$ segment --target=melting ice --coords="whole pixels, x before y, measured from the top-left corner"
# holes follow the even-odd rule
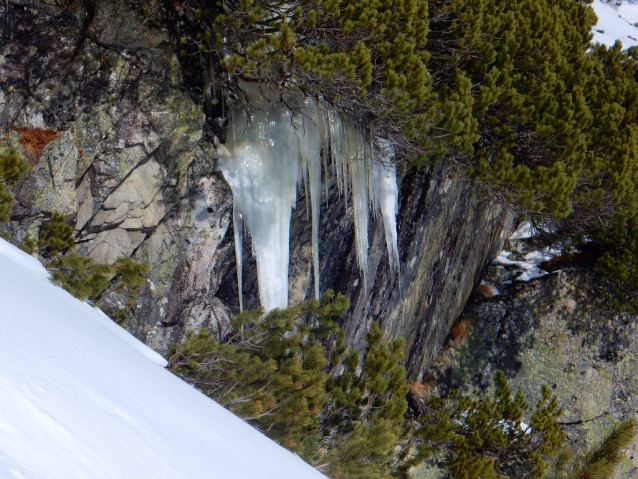
[[[225,144],[216,144],[219,156],[218,165],[231,188],[234,202],[234,225],[240,305],[241,310],[242,270],[242,237],[244,225],[252,236],[252,247],[257,263],[257,272],[261,303],[264,309],[287,308],[288,302],[289,235],[291,210],[295,207],[298,183],[303,182],[312,223],[312,250],[315,296],[319,297],[319,256],[318,239],[322,165],[325,177],[334,175],[345,205],[350,197],[353,210],[358,265],[366,285],[368,256],[368,219],[380,209],[383,220],[390,265],[394,274],[399,268],[396,225],[398,198],[395,167],[391,160],[394,155],[391,145],[385,140],[367,141],[364,134],[312,99],[290,94],[285,99],[285,106],[280,100],[280,94],[274,90],[243,84],[249,108],[235,109],[232,113]]]

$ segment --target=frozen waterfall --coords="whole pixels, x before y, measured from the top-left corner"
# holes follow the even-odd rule
[[[282,104],[280,94],[272,88],[243,84],[248,107],[232,111],[225,144],[216,143],[219,158],[218,167],[231,187],[234,203],[234,223],[240,305],[242,294],[242,237],[244,225],[252,237],[252,250],[256,258],[259,290],[262,305],[266,310],[288,307],[289,236],[291,211],[295,206],[298,184],[303,184],[312,225],[312,250],[315,296],[319,298],[319,229],[322,171],[326,179],[334,175],[345,204],[350,200],[353,208],[357,260],[366,286],[368,255],[368,220],[381,209],[390,264],[393,274],[399,269],[396,225],[397,199],[396,169],[392,161],[394,155],[391,145],[385,140],[367,141],[363,133],[345,121],[337,114],[312,99],[293,94],[287,95]]]

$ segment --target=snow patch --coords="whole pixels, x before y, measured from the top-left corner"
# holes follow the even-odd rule
[[[510,260],[509,257],[512,253],[504,250],[499,254],[497,258],[492,261],[492,264],[510,266],[516,266],[522,270],[522,274],[516,277],[516,281],[529,281],[536,278],[542,277],[550,273],[543,270],[538,266],[542,263],[553,259],[560,254],[560,251],[552,247],[548,247],[541,251],[534,251],[523,255],[524,261],[520,261]]]
[[[99,311],[78,300],[50,282],[44,268],[33,258],[0,239],[0,364],[0,477],[39,479],[183,479],[201,478],[220,479],[326,479],[323,475],[157,364],[166,364],[161,357],[134,338]]]
[[[622,5],[616,6],[613,0],[609,3],[598,0],[593,1],[592,6],[598,18],[598,21],[593,30],[593,41],[606,45],[610,47],[619,39],[625,48],[634,46],[638,46],[638,29],[635,24],[638,23],[638,1],[634,0],[623,0]]]
[[[525,221],[518,226],[514,233],[510,236],[510,240],[516,240],[527,239],[531,238],[534,234],[533,226],[530,221]]]

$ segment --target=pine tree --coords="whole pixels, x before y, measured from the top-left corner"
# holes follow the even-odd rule
[[[75,239],[73,233],[73,228],[67,224],[66,219],[63,215],[54,211],[49,221],[44,222],[40,230],[38,244],[40,254],[46,258],[55,258],[61,253],[67,251],[75,246]]]
[[[565,447],[552,466],[544,479],[608,479],[615,476],[616,468],[626,456],[624,452],[634,441],[638,432],[638,422],[634,419],[629,419],[617,424],[598,446],[586,451],[581,451],[577,453],[569,446]]]
[[[31,255],[35,253],[37,249],[37,243],[35,239],[28,232],[18,246],[22,250],[26,252]]]
[[[9,191],[9,187],[13,185],[25,174],[28,169],[28,164],[22,155],[21,156],[15,147],[9,147],[0,145],[0,222],[5,222],[9,221],[9,215],[13,208],[13,197]]]
[[[408,390],[405,367],[403,366],[405,341],[401,339],[390,341],[383,341],[384,334],[377,323],[373,323],[367,337],[367,348],[362,357],[353,350],[348,351],[342,343],[338,344],[332,361],[339,374],[328,379],[326,386],[329,400],[324,410],[324,442],[331,450],[321,460],[327,462],[330,475],[342,479],[354,479],[362,477],[377,478],[390,478],[395,466],[395,450],[404,432],[404,415],[407,409],[406,397]],[[361,361],[361,373],[357,375],[357,367]]]
[[[276,309],[265,315],[263,309],[244,312],[233,319],[227,336],[220,341],[204,330],[188,334],[183,342],[172,345],[169,352],[169,361],[171,370],[229,409],[250,422],[282,445],[311,461],[318,453],[320,414],[326,401],[325,384],[328,376],[324,370],[327,365],[324,348],[319,341],[337,330],[333,317],[342,314],[349,304],[345,297],[327,292],[320,301],[311,301],[283,310]]]
[[[547,387],[542,387],[542,396],[534,410],[528,425],[523,425],[523,416],[530,408],[519,391],[513,396],[503,373],[498,371],[494,377],[495,391],[493,397],[455,393],[447,400],[434,396],[427,401],[424,414],[419,419],[420,425],[414,433],[417,445],[415,455],[405,463],[408,467],[424,459],[435,457],[442,459],[445,468],[453,479],[499,479],[504,477],[543,479],[551,461],[561,451],[565,438],[556,419],[561,415],[556,398],[552,397]]]
[[[52,274],[53,280],[59,284],[70,293],[81,300],[89,299],[94,300],[98,299],[100,294],[106,290],[111,284],[111,279],[114,274],[114,268],[109,265],[96,263],[93,259],[81,256],[74,252],[70,252],[66,254],[58,257],[49,263],[47,268]]]
[[[343,332],[336,326],[333,317],[342,314],[349,302],[342,296],[334,296],[330,291],[320,302],[312,301],[264,315],[262,310],[244,312],[234,319],[227,336],[220,340],[203,331],[189,334],[182,343],[171,345],[169,360],[171,370],[232,411],[255,425],[267,435],[340,479],[367,477],[385,479],[390,478],[394,465],[395,448],[403,431],[407,386],[403,357],[403,340],[384,342],[382,330],[375,323],[368,336],[368,347],[363,355],[347,348],[342,339]],[[323,342],[328,338],[338,339],[329,360]]]

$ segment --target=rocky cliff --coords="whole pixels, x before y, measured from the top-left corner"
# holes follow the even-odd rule
[[[14,141],[19,142],[31,163],[30,171],[14,190],[16,201],[10,224],[2,227],[17,243],[28,233],[36,236],[41,224],[55,211],[62,212],[75,227],[78,249],[100,261],[111,262],[123,255],[152,265],[150,277],[127,328],[161,353],[185,331],[204,326],[220,334],[238,306],[231,214],[233,200],[223,178],[214,171],[216,152],[206,135],[202,78],[197,69],[198,59],[180,57],[179,44],[173,36],[175,17],[166,17],[159,1],[114,0],[110,2],[11,0],[0,4],[0,129]],[[500,205],[483,198],[470,182],[442,166],[406,173],[401,180],[398,224],[401,273],[393,277],[389,270],[382,221],[371,222],[368,283],[363,284],[356,265],[352,209],[343,206],[332,180],[326,177],[328,194],[323,204],[320,238],[321,290],[334,289],[350,297],[353,305],[344,320],[348,343],[361,346],[371,321],[377,321],[393,336],[407,337],[409,374],[418,379],[437,351],[490,261],[497,254],[513,224],[513,215]],[[300,195],[291,230],[290,298],[293,303],[312,296],[311,225],[307,219],[304,198]],[[258,307],[255,264],[247,241],[245,248],[243,300],[246,307]],[[118,302],[117,292],[110,293],[109,301]]]
[[[517,265],[493,265],[488,268],[487,278],[497,285],[501,294],[487,299],[478,298],[470,301],[461,315],[464,333],[455,335],[456,327],[426,375],[426,383],[435,384],[442,395],[449,389],[488,390],[495,370],[503,370],[509,378],[512,389],[522,391],[528,404],[533,405],[539,400],[543,383],[547,385],[558,399],[563,411],[559,420],[571,443],[579,447],[597,445],[617,421],[633,417],[638,409],[638,383],[635,372],[638,365],[638,315],[620,312],[610,307],[608,285],[586,262],[570,263],[559,259],[553,261],[551,274],[525,282],[514,279],[522,273]],[[626,451],[627,458],[615,477],[625,479],[634,478],[638,472],[638,456],[635,444]],[[512,250],[525,253],[535,248],[526,241],[514,241]],[[436,469],[416,471],[415,477],[437,477]]]

